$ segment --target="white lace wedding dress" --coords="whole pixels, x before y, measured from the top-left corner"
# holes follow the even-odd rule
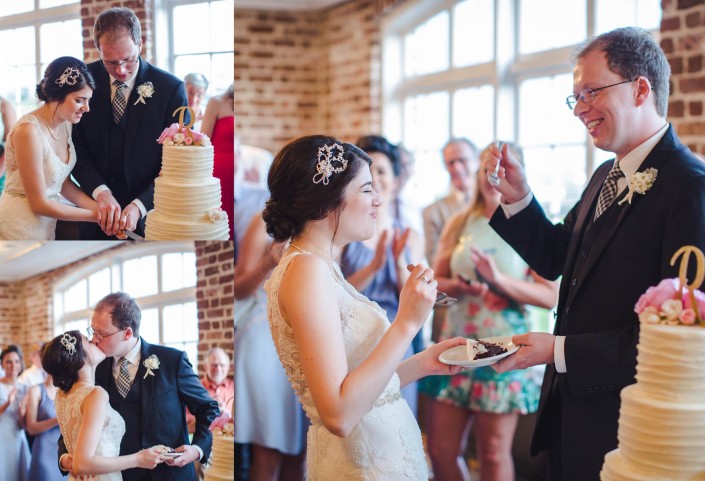
[[[0,240],[55,240],[55,233],[56,219],[48,217],[35,215],[32,211],[21,179],[17,164],[16,153],[12,137],[14,130],[20,125],[26,123],[32,123],[41,131],[40,120],[32,114],[28,114],[21,117],[9,132],[7,139],[5,158],[7,171],[5,187],[0,199]],[[69,176],[76,162],[76,155],[74,146],[69,133],[68,140],[69,157],[67,163],[63,162],[50,146],[48,138],[42,134],[42,142],[43,170],[46,186],[45,193],[47,198],[57,200],[65,179]],[[67,128],[66,124],[60,128]]]
[[[318,414],[305,379],[300,360],[300,354],[294,340],[292,329],[282,317],[278,305],[278,292],[282,277],[289,263],[298,253],[293,253],[283,258],[264,287],[268,295],[268,315],[273,336],[280,359],[291,383],[312,423],[307,436],[307,460],[309,481],[327,481],[339,479],[349,481],[362,480],[366,481],[403,480],[428,481],[428,474],[419,427],[408,406],[401,396],[399,378],[395,372],[371,410],[364,416],[347,437],[343,438],[334,435],[325,428]],[[344,279],[339,267],[335,265],[330,268],[336,284],[347,360],[349,369],[355,368],[371,353],[389,326],[384,310],[360,294]]]
[[[81,417],[81,405],[86,396],[94,389],[101,389],[95,386],[81,383],[74,391],[68,394],[60,390],[56,397],[56,412],[60,430],[69,453],[74,452],[79,432]],[[95,452],[96,455],[107,457],[118,457],[120,453],[120,444],[125,431],[125,423],[122,417],[108,404],[106,415]],[[90,481],[122,481],[122,472],[116,472],[89,477]],[[70,475],[67,480],[72,481],[77,479]]]

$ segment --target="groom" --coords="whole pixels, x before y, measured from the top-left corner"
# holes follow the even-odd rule
[[[96,305],[91,321],[92,341],[108,356],[96,369],[96,384],[108,391],[110,404],[125,420],[126,431],[121,443],[120,454],[124,456],[155,445],[166,445],[184,454],[160,464],[153,470],[134,468],[122,472],[123,481],[197,481],[193,461],[205,463],[210,455],[212,439],[209,427],[219,412],[218,405],[208,394],[193,369],[184,352],[172,348],[149,344],[139,336],[141,313],[134,300],[123,292],[108,294]],[[62,470],[69,471],[71,462],[61,438],[59,444],[60,463]],[[195,416],[195,429],[193,440],[189,444],[185,407]]]
[[[142,49],[141,27],[138,19],[132,11],[123,7],[114,7],[101,12],[96,19],[94,27],[94,41],[102,59],[87,65],[96,82],[90,112],[85,112],[83,121],[74,127],[72,136],[77,155],[77,162],[72,174],[85,192],[97,201],[100,215],[100,223],[79,223],[79,235],[82,240],[94,240],[110,238],[123,228],[136,231],[143,236],[145,214],[153,208],[154,179],[158,176],[161,165],[161,147],[156,141],[162,131],[176,120],[171,116],[177,107],[188,105],[184,83],[174,76],[151,65],[139,57]]]

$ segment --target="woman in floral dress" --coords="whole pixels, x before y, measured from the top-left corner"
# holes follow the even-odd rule
[[[478,339],[496,336],[506,336],[531,330],[526,305],[551,308],[557,300],[557,284],[547,281],[531,271],[519,256],[489,227],[489,219],[498,207],[500,195],[488,182],[484,171],[478,171],[478,192],[472,205],[452,218],[444,228],[434,269],[441,290],[461,300],[448,308],[441,330],[440,340],[458,336]],[[454,376],[439,376],[423,380],[422,391],[433,398],[428,409],[427,427],[429,448],[435,476],[440,480],[470,480],[468,469],[463,457],[470,428],[475,421],[477,454],[480,462],[480,480],[485,481],[514,479],[514,468],[511,453],[511,447],[519,415],[534,412],[537,408],[540,391],[540,378],[531,370],[512,371],[501,375],[488,366],[461,372]]]

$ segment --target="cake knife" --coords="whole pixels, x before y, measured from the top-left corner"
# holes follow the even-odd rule
[[[131,239],[137,241],[143,241],[146,239],[145,238],[136,234],[132,231],[125,229],[121,232],[125,235]]]

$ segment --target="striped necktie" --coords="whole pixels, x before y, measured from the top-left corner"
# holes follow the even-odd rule
[[[617,183],[618,179],[624,176],[623,172],[619,167],[618,161],[617,163],[616,161],[604,182],[598,200],[594,220],[596,220],[611,204],[617,195],[618,189]]]
[[[118,360],[119,366],[119,373],[116,382],[117,388],[121,396],[125,398],[131,387],[130,378],[129,372],[127,367],[129,362],[126,358],[122,357]]]

